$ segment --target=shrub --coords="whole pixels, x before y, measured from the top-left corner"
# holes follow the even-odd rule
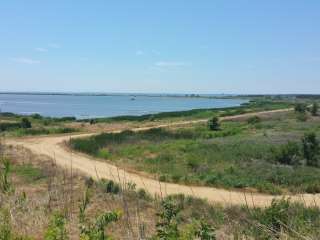
[[[256,124],[261,122],[261,118],[257,116],[253,116],[253,117],[248,118],[247,123],[249,124],[253,124],[251,125]]]
[[[111,180],[101,179],[103,180],[100,180],[99,184],[103,191],[106,193],[118,194],[120,191],[121,190],[120,185]]]
[[[184,240],[188,239],[211,240],[215,240],[215,233],[213,227],[208,224],[204,221],[198,221],[192,218],[193,224],[183,228],[179,226],[180,222],[180,218],[178,215],[183,208],[186,198],[184,195],[177,195],[173,196],[168,196],[161,204],[162,209],[158,214],[159,220],[156,225],[156,234],[151,239],[158,240]],[[187,201],[191,201],[193,200],[187,197]]]
[[[2,159],[0,163],[0,189],[3,193],[7,193],[11,191],[12,190],[12,186],[10,180],[11,166],[11,162],[7,159]]]
[[[196,232],[196,235],[199,239],[204,240],[214,240],[216,239],[215,235],[214,228],[204,221],[201,221],[200,224],[199,228]]]
[[[311,183],[306,186],[305,188],[305,192],[313,194],[320,193],[320,183],[316,182],[315,183]]]
[[[43,118],[40,114],[36,113],[34,115],[33,113],[30,117],[34,119],[41,120],[39,119],[43,119]]]
[[[300,113],[305,113],[307,109],[307,108],[306,104],[302,103],[296,103],[294,108],[295,112]]]
[[[294,142],[288,142],[287,144],[280,146],[280,148],[275,152],[275,156],[274,156],[276,161],[282,164],[291,165],[295,165],[299,163],[301,154],[300,148],[298,144]]]
[[[151,197],[144,189],[140,188],[139,190],[138,188],[137,194],[139,199],[141,199],[150,200],[151,198]]]
[[[309,134],[305,134],[304,138],[302,139],[303,151],[303,155],[306,160],[306,164],[309,166],[313,166],[315,167],[319,165],[319,164],[320,144],[318,139],[317,138],[315,133],[307,133]]]
[[[158,179],[160,182],[166,182],[167,180],[167,175],[160,175]]]
[[[220,130],[220,125],[218,117],[213,117],[213,118],[209,120],[208,125],[210,130],[212,131],[216,131]]]
[[[304,122],[308,120],[308,115],[304,112],[301,112],[297,113],[296,117],[298,121]]]
[[[11,222],[9,211],[0,209],[0,240],[9,240],[13,239],[13,236]]]
[[[26,129],[27,128],[31,128],[32,127],[31,123],[28,118],[22,118],[21,121],[21,127]]]
[[[198,168],[199,170],[200,165],[200,161],[198,159],[192,158],[187,160],[187,165],[193,172],[197,172]]]
[[[311,108],[311,111],[310,111],[313,116],[317,116],[318,115],[318,111],[319,107],[318,103],[315,102],[315,104],[314,102]]]
[[[179,211],[179,209],[174,205],[172,201],[168,200],[166,200],[162,202],[162,211],[156,215],[160,216],[159,217],[159,221],[156,225],[156,239],[178,239],[179,237],[178,225],[177,220],[177,215]]]
[[[85,185],[87,188],[91,188],[94,184],[95,182],[93,178],[92,177],[88,177],[86,178],[85,179]]]
[[[118,220],[120,216],[120,213],[116,212],[107,212],[100,215],[93,221],[89,221],[89,220],[86,216],[86,210],[90,202],[90,197],[89,190],[87,189],[85,190],[83,199],[81,201],[79,208],[79,221],[80,239],[83,240],[103,240],[110,239],[105,233],[105,229],[107,225]]]
[[[66,222],[66,220],[62,214],[57,213],[51,218],[50,222],[45,234],[45,240],[65,240],[69,239],[65,226]]]
[[[262,216],[262,222],[267,226],[271,228],[273,232],[279,233],[281,229],[282,224],[287,225],[288,225],[289,219],[289,210],[290,204],[289,200],[281,199],[283,200],[273,200],[271,204],[272,205],[267,208],[266,208]]]
[[[106,159],[109,159],[111,155],[109,151],[107,150],[109,149],[103,148],[99,150],[97,154],[98,157]]]
[[[100,215],[92,222],[85,221],[84,223],[80,224],[80,240],[105,240],[110,239],[105,233],[105,229],[110,223],[115,222],[120,218],[120,214],[117,212],[108,212]]]
[[[0,131],[4,131],[13,130],[21,128],[21,123],[17,122],[4,122],[0,123]]]

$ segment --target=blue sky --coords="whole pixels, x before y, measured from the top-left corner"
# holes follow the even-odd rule
[[[12,0],[0,2],[0,91],[68,91],[81,92],[85,91],[112,92],[205,93],[320,93],[320,0],[270,0],[266,1],[248,0],[164,0],[160,1],[142,0],[120,0],[116,1],[96,0],[89,1],[85,0],[70,1],[62,0],[49,1],[31,0]]]

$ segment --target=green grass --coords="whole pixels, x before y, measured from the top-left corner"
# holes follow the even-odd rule
[[[254,208],[250,209],[246,207],[236,206],[224,207],[216,205],[210,205],[204,200],[178,194],[167,197],[166,200],[174,203],[179,210],[177,218],[180,225],[184,226],[190,223],[188,219],[205,219],[212,226],[216,229],[223,229],[236,239],[257,239],[261,240],[278,239],[302,239],[302,235],[308,239],[317,239],[320,233],[320,210],[318,206],[307,207],[299,203],[293,203],[287,200],[276,200],[269,206],[265,208]],[[278,238],[282,234],[289,238]]]
[[[78,130],[74,128],[64,127],[51,127],[47,128],[41,127],[42,128],[37,128],[23,129],[21,128],[11,132],[11,135],[17,136],[36,135],[40,135],[57,134],[70,133],[77,132]]]
[[[227,188],[254,188],[262,192],[277,194],[284,191],[297,192],[320,192],[320,169],[303,165],[291,166],[279,164],[275,159],[275,152],[282,144],[286,144],[289,140],[299,142],[304,133],[310,131],[320,133],[320,119],[316,118],[305,122],[298,121],[293,113],[280,114],[261,120],[255,124],[246,121],[222,122],[221,131],[210,131],[205,124],[198,124],[190,128],[179,129],[175,130],[156,129],[140,132],[127,131],[115,134],[103,134],[89,138],[73,139],[70,144],[76,150],[110,161],[116,162],[122,166],[159,175],[161,181],[168,181],[189,184],[204,185]]]
[[[13,168],[13,173],[22,178],[23,178],[23,180],[29,183],[33,183],[33,182],[42,180],[46,178],[46,176],[41,169],[36,167],[36,166],[29,164],[23,164],[21,165],[14,165]]]
[[[293,106],[293,102],[288,100],[284,101],[280,101],[260,99],[253,99],[246,103],[245,103],[238,107],[223,108],[205,109],[196,109],[184,111],[166,112],[159,113],[155,114],[148,114],[140,116],[122,116],[106,118],[101,118],[95,119],[95,122],[104,122],[135,121],[139,122],[146,121],[168,120],[187,119],[194,119],[209,118],[213,116],[213,115],[228,116],[236,115],[250,112],[270,110],[288,108]],[[79,120],[79,121],[90,122],[90,119]]]
[[[38,114],[33,114],[29,116],[18,115],[11,113],[0,113],[0,133],[1,133],[7,136],[14,136],[37,135],[57,134],[64,133],[69,133],[78,131],[77,129],[68,127],[64,124],[77,120],[73,117],[54,118],[48,117],[44,117]],[[31,124],[32,128],[23,128],[21,123],[23,118],[26,118]]]

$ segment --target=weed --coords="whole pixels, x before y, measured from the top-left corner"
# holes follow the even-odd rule
[[[44,239],[47,240],[67,240],[69,239],[68,234],[65,227],[66,223],[66,219],[65,218],[62,214],[58,213],[55,213],[52,217],[50,221],[49,225],[46,231]]]

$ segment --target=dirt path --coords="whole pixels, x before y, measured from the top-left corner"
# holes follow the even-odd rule
[[[211,202],[220,203],[226,205],[230,204],[254,206],[266,206],[270,204],[274,196],[256,193],[245,193],[208,187],[191,187],[183,185],[170,183],[163,183],[136,173],[131,173],[118,168],[114,165],[104,162],[96,160],[84,154],[71,152],[62,145],[63,142],[69,140],[71,136],[52,136],[9,139],[5,143],[16,146],[22,146],[38,154],[42,154],[50,156],[55,159],[56,163],[61,166],[70,169],[74,169],[94,178],[104,178],[111,179],[122,184],[128,182],[136,183],[137,188],[142,188],[146,190],[151,194],[156,194],[162,196],[180,193],[206,199]],[[308,205],[320,204],[320,194],[315,195],[309,194],[290,196],[292,200],[304,202]],[[291,109],[285,109],[256,113],[252,113],[221,118],[223,120],[229,120],[258,115],[262,116],[277,112],[291,111]],[[205,122],[208,120],[197,120],[193,121],[188,121],[159,125],[157,127],[179,126],[194,123]],[[79,134],[77,135],[72,135],[72,138],[88,136],[93,134]],[[144,127],[131,130],[140,131],[155,127]]]

